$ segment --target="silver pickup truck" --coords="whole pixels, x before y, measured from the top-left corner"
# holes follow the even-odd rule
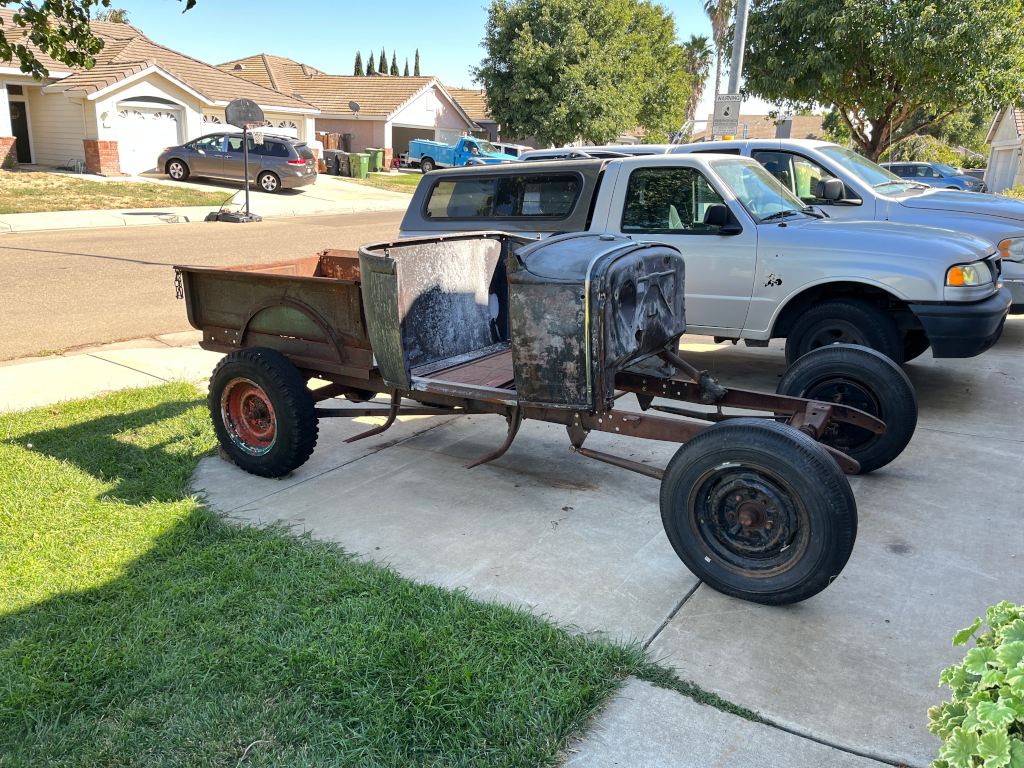
[[[875,206],[809,205],[760,163],[736,154],[678,153],[605,160],[588,159],[443,170],[427,176],[416,191],[400,228],[404,236],[498,229],[543,236],[559,232],[593,231],[670,244],[682,252],[686,261],[688,331],[763,347],[772,338],[786,338],[786,358],[791,364],[811,350],[838,342],[868,346],[901,364],[931,349],[934,357],[970,357],[984,352],[998,340],[1011,302],[1009,291],[1001,286],[1001,256],[995,245],[982,237],[945,228],[875,219]],[[820,178],[823,193],[834,195],[843,182]],[[848,208],[868,213],[865,221],[837,215]]]

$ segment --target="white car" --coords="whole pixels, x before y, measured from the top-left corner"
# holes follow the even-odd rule
[[[919,224],[829,216],[845,208],[841,205],[809,206],[752,158],[725,154],[661,154],[617,159],[527,163],[443,170],[419,185],[402,223],[402,236],[466,231],[507,230],[544,236],[562,231],[594,231],[671,244],[684,254],[686,265],[687,331],[764,346],[771,338],[786,337],[786,356],[791,363],[813,349],[838,342],[872,347],[900,364],[932,349],[934,357],[970,357],[984,352],[999,339],[1011,298],[1000,282],[1001,257],[994,244],[969,233]]]
[[[751,157],[761,163],[804,203],[826,210],[833,218],[900,222],[931,225],[957,230],[981,237],[999,250],[1003,260],[1003,281],[1012,296],[1013,313],[1024,312],[1024,202],[1000,196],[933,188],[897,176],[852,150],[828,142],[791,139],[759,139],[709,142],[665,147],[669,153],[730,153]],[[817,180],[839,179],[843,186],[834,185],[833,197],[818,197]]]

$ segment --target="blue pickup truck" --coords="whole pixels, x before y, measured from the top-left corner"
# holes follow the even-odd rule
[[[486,140],[464,135],[455,146],[427,140],[414,140],[410,142],[408,157],[408,165],[418,165],[424,174],[440,167],[463,166],[475,161],[487,164],[516,160],[514,156],[502,153]]]

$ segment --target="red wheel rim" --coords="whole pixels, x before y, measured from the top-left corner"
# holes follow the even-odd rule
[[[237,378],[228,383],[223,392],[221,400],[221,412],[223,422],[229,437],[236,446],[250,455],[258,456],[266,454],[273,446],[276,440],[276,416],[270,398],[258,384],[246,378]]]

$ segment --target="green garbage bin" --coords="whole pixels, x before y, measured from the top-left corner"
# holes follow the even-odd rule
[[[366,148],[370,156],[369,169],[374,172],[379,172],[385,170],[383,167],[384,157],[384,148]]]
[[[367,178],[369,169],[370,158],[370,154],[364,153],[349,153],[350,173],[352,178]]]

